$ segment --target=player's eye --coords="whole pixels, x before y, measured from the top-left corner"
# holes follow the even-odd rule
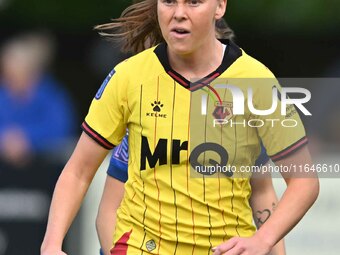
[[[195,6],[194,7],[199,5],[201,2],[201,0],[188,0],[188,4],[191,6]]]
[[[160,1],[166,5],[174,5],[176,2],[176,0],[162,0]]]

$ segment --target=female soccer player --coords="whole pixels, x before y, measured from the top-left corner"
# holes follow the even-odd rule
[[[257,118],[264,125],[218,125],[233,119],[239,123],[244,123],[254,116],[248,108],[241,114],[233,115],[230,94],[227,90],[217,93],[221,83],[233,78],[274,78],[271,72],[263,65],[249,56],[235,44],[227,40],[217,40],[215,23],[222,18],[226,9],[226,0],[145,0],[128,8],[114,26],[121,28],[126,47],[144,47],[147,38],[153,47],[142,52],[116,66],[98,91],[83,125],[84,130],[74,152],[59,178],[52,201],[46,233],[41,249],[43,255],[64,254],[61,249],[63,239],[101,162],[110,150],[123,139],[127,126],[129,130],[129,175],[122,204],[118,210],[114,244],[110,254],[189,254],[264,255],[296,225],[317,198],[319,187],[317,178],[292,178],[292,174],[282,173],[288,186],[275,211],[256,233],[252,221],[252,211],[249,204],[251,191],[249,178],[239,172],[243,166],[252,166],[259,153],[261,139],[272,159],[279,166],[311,164],[304,129],[294,107],[290,107],[287,116],[298,124],[294,127],[287,128],[281,124],[271,128],[272,122],[264,121],[263,115]],[[271,99],[272,82],[259,86],[250,84],[257,109],[268,109]],[[286,116],[282,115],[280,106],[266,117],[284,122]],[[227,165],[238,171],[215,172],[204,167],[210,164],[225,169]],[[245,84],[240,84],[239,90],[246,91]],[[217,124],[218,128],[214,127],[210,123]],[[201,100],[193,100],[198,96]]]

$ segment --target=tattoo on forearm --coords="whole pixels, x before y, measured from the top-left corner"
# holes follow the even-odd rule
[[[277,205],[274,201],[272,204],[272,210],[275,211],[277,207]]]
[[[261,210],[256,211],[255,215],[255,219],[257,227],[259,228],[268,220],[272,213],[272,212],[276,210],[277,205],[274,201],[272,204],[272,211],[269,209],[265,209],[261,211]]]
[[[259,228],[268,220],[271,215],[271,211],[269,209],[265,209],[262,211],[258,210],[255,215],[255,219],[258,227]]]

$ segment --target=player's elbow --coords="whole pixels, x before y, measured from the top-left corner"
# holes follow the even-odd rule
[[[310,195],[313,202],[314,203],[317,199],[319,195],[320,191],[320,186],[319,179],[317,178],[312,178],[311,181],[311,185],[310,183],[311,188],[309,189],[311,189],[311,193]]]
[[[303,198],[302,199],[304,200],[307,207],[311,207],[314,204],[318,197],[320,190],[319,178],[315,177],[313,178],[305,178],[301,179],[297,178],[295,184],[296,184],[295,188],[296,194],[299,193],[301,194]]]

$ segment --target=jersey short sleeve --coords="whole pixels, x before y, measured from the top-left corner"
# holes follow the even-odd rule
[[[125,133],[127,120],[127,102],[126,98],[127,82],[127,77],[118,69],[113,69],[103,82],[91,104],[89,111],[82,125],[83,130],[99,144],[105,148],[110,149],[119,144]]]
[[[278,161],[288,156],[303,146],[307,144],[307,140],[304,127],[299,115],[294,105],[287,104],[285,112],[280,111],[284,107],[281,100],[282,88],[279,83],[275,78],[270,79],[265,79],[261,80],[257,89],[257,94],[254,98],[257,109],[271,109],[273,101],[273,98],[277,97],[277,106],[273,108],[272,112],[265,115],[258,115],[257,118],[259,119],[258,128],[258,133],[268,154],[273,161]],[[275,96],[275,89],[277,89],[277,93]]]
[[[114,148],[112,154],[107,172],[108,175],[120,181],[125,183],[127,181],[128,177],[128,135],[126,135],[118,146]]]

